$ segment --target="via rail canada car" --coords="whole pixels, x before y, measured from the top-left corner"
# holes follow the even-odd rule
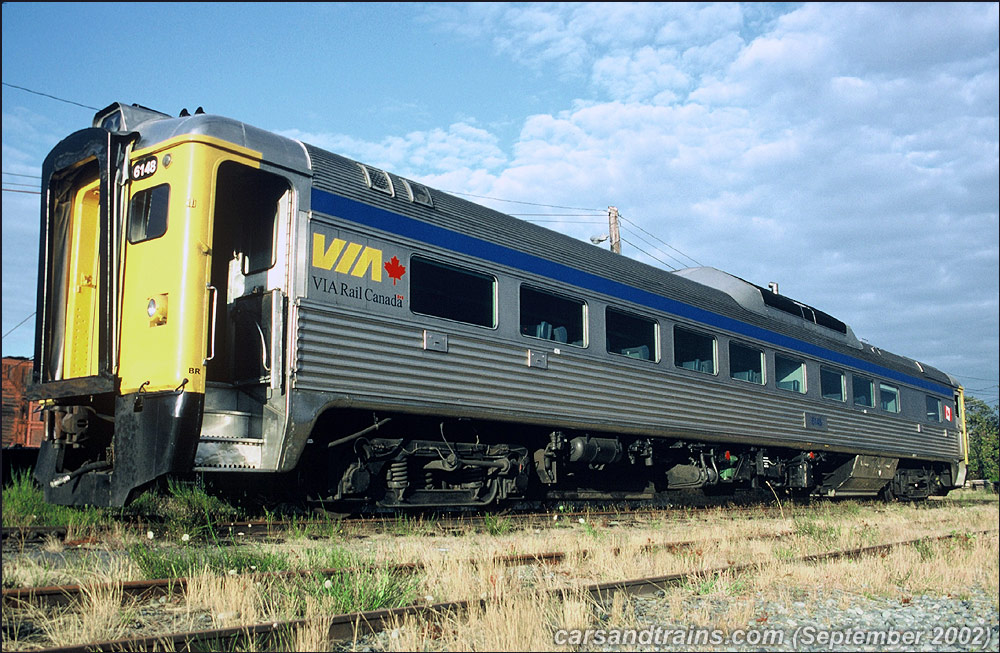
[[[43,166],[36,337],[30,398],[43,406],[46,427],[35,473],[49,503],[119,507],[162,478],[200,473],[278,489],[328,504],[380,509],[495,506],[533,500],[650,499],[679,489],[722,492],[765,487],[794,495],[923,498],[963,485],[967,461],[962,387],[942,370],[861,342],[848,325],[825,312],[711,267],[667,272],[298,141],[203,111],[175,116],[118,102],[96,114],[92,127],[73,133],[52,149]]]

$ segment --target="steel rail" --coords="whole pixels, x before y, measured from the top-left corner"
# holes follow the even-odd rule
[[[635,508],[595,509],[564,511],[550,508],[540,511],[507,511],[451,515],[428,513],[354,516],[348,513],[331,513],[331,518],[300,521],[249,520],[221,522],[213,525],[215,529],[252,536],[263,530],[265,536],[300,527],[340,525],[346,528],[389,528],[426,526],[437,528],[461,527],[471,524],[485,524],[491,520],[508,519],[513,522],[522,521],[555,522],[569,519],[588,518],[624,518],[645,516],[672,519],[680,517],[700,519],[708,517],[715,519],[733,517],[767,511],[791,513],[793,509],[803,508],[808,511],[814,504],[796,501],[776,504],[768,499],[742,505],[722,502],[718,503],[683,505],[645,506]],[[2,540],[17,538],[26,539],[32,536],[57,535],[65,536],[71,526],[39,525],[2,526]],[[946,507],[959,507],[994,502],[989,499],[976,499],[962,498],[941,500],[931,496],[927,502],[911,504],[915,509],[924,510]],[[859,497],[852,500],[875,506],[888,505],[883,501]],[[136,530],[158,529],[160,523],[135,523]],[[76,525],[71,527],[82,531],[101,530],[101,526]],[[725,510],[727,515],[715,514],[712,510]],[[830,499],[819,499],[824,503]]]
[[[450,516],[419,515],[376,516],[322,520],[288,521],[254,520],[221,522],[211,526],[217,538],[236,536],[252,539],[281,535],[295,529],[336,526],[346,530],[380,530],[432,528],[438,530],[445,530],[487,525],[499,519],[509,520],[515,528],[528,524],[548,524],[580,519],[632,519],[646,517],[674,518],[678,513],[690,517],[692,509],[676,508],[580,511],[553,511],[522,513],[503,513]],[[33,525],[29,526],[6,526],[2,528],[2,540],[17,539],[23,541],[42,540],[46,537],[66,537],[71,526],[53,526]],[[136,531],[155,530],[162,527],[158,524],[141,523],[133,525]],[[103,526],[75,526],[80,531],[100,535]],[[746,513],[747,509],[740,507],[727,508],[735,516]]]
[[[121,590],[123,600],[128,597],[140,600],[184,591],[191,579],[187,577],[127,581],[81,585],[31,586],[16,588],[6,588],[2,590],[2,606],[15,608],[23,604],[64,605],[77,601],[86,594],[103,594]],[[352,567],[324,568],[255,573],[250,575],[254,580],[291,578],[312,576],[327,577],[377,570],[399,573],[414,573],[424,568],[424,564],[419,562],[404,562],[387,565],[375,564]],[[468,564],[490,561],[501,566],[513,566],[535,564],[559,564],[572,554],[585,558],[592,556],[593,552],[587,549],[570,553],[564,552],[549,552],[495,556],[489,559],[467,559]],[[725,542],[723,538],[643,544],[638,550],[642,552],[652,552],[658,550],[672,551],[699,546],[709,546]],[[747,538],[754,540],[775,539],[793,534],[791,530]],[[610,552],[617,557],[621,552],[621,547],[614,547]]]
[[[499,519],[509,520],[515,528],[527,524],[548,524],[585,519],[621,520],[647,518],[674,519],[682,518],[703,519],[733,519],[749,514],[758,514],[762,511],[791,513],[792,508],[809,508],[807,504],[794,503],[783,508],[772,503],[760,503],[751,505],[720,505],[657,507],[562,511],[549,509],[536,512],[502,512],[451,516],[426,514],[384,516],[378,515],[297,521],[252,520],[220,522],[212,525],[217,537],[238,536],[252,539],[277,535],[298,528],[338,526],[346,530],[356,529],[366,530],[410,528],[417,529],[424,527],[442,530],[467,527],[471,525],[489,525]],[[2,539],[40,540],[47,536],[66,536],[71,527],[89,535],[83,539],[99,536],[104,526],[64,526],[26,525],[2,527]],[[138,523],[131,526],[137,531],[154,530],[163,526],[156,523]],[[726,515],[717,514],[712,510],[726,510]]]
[[[328,642],[344,640],[377,632],[398,623],[406,617],[430,617],[453,613],[467,612],[474,607],[483,607],[489,605],[489,599],[480,599],[407,606],[398,608],[343,614],[311,619],[301,619],[270,623],[96,642],[75,646],[41,649],[35,649],[43,653],[92,653],[102,651],[149,650],[154,647],[168,645],[174,650],[193,650],[192,644],[224,643],[225,647],[233,647],[234,640],[289,637],[299,628],[309,625],[326,624]],[[599,601],[606,601],[618,592],[638,596],[657,593],[672,585],[700,576],[725,573],[741,573],[758,570],[762,563],[749,563],[695,570],[660,576],[559,588],[546,592],[555,599],[587,593]],[[898,547],[914,545],[922,542],[946,540],[985,534],[998,534],[996,529],[982,530],[910,539],[857,548],[805,555],[789,559],[786,563],[812,563],[884,553]]]

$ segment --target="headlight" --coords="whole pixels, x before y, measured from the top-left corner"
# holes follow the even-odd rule
[[[147,315],[150,321],[149,327],[162,325],[166,323],[167,319],[167,294],[159,294],[149,298],[147,305]]]

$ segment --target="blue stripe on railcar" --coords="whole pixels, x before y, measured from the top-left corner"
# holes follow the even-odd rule
[[[949,397],[954,389],[887,368],[681,302],[495,243],[476,238],[337,195],[314,187],[311,196],[312,210],[342,218],[386,232],[541,276],[687,319],[704,325],[731,332],[820,359],[912,385]]]

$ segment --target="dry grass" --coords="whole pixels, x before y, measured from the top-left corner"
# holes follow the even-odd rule
[[[271,613],[264,596],[260,591],[261,582],[253,577],[246,575],[217,575],[206,572],[190,578],[185,590],[185,610],[188,615],[210,614],[213,627],[221,628],[241,624],[251,624],[258,623],[270,617]]]
[[[31,622],[39,625],[48,639],[53,643],[107,641],[126,637],[135,616],[137,609],[134,602],[123,602],[123,595],[120,585],[107,587],[91,588],[85,590],[76,609],[63,609],[52,612],[36,607],[29,608],[32,614]]]
[[[386,650],[554,650],[553,633],[560,628],[629,627],[637,622],[630,603],[620,597],[601,607],[579,590],[560,602],[551,590],[596,582],[691,572],[684,584],[669,588],[664,598],[674,623],[732,630],[753,622],[755,599],[787,604],[834,589],[848,596],[905,598],[924,593],[965,597],[973,587],[997,597],[1000,578],[997,534],[920,543],[862,559],[809,564],[793,561],[798,556],[924,536],[997,528],[997,503],[928,510],[915,505],[861,506],[850,504],[818,504],[814,511],[736,520],[711,510],[698,519],[651,521],[646,526],[625,528],[585,522],[505,534],[425,535],[342,538],[310,545],[323,548],[334,544],[365,560],[423,563],[413,595],[421,604],[466,599],[485,601],[470,614],[447,616],[428,621],[406,618],[377,640]],[[180,602],[164,606],[170,631],[250,624],[302,617],[310,622],[281,646],[293,650],[323,650],[331,613],[340,612],[343,599],[317,590],[323,580],[269,581],[250,576],[206,573],[193,578]],[[5,651],[125,637],[125,624],[136,622],[136,605],[122,606],[120,592],[90,593],[74,608],[54,612],[44,625],[44,641],[3,640]],[[29,578],[58,573],[79,576],[66,582],[130,577],[126,561],[97,568],[95,557],[76,569],[44,572],[21,560],[15,564],[5,554],[3,571]],[[497,562],[499,555],[564,551],[569,555],[563,564],[508,567]],[[714,574],[709,569],[751,562],[758,564],[757,572]],[[44,619],[45,614],[5,610],[4,621]],[[354,582],[378,585],[380,578],[359,576]],[[698,541],[694,546],[670,549],[666,543]],[[306,558],[313,555],[298,542],[295,555]]]
[[[495,651],[545,651],[553,649],[553,633],[558,628],[592,628],[595,624],[595,605],[587,593],[571,592],[560,600],[553,593],[532,591],[512,591],[476,604],[468,612],[459,615],[451,614],[428,620],[406,617],[396,624],[378,641],[388,651],[437,650]],[[618,615],[624,615],[624,604],[618,604]]]
[[[138,568],[128,557],[108,548],[71,551],[56,539],[49,539],[43,546],[41,555],[3,555],[3,579],[5,587],[33,587],[72,584],[84,585],[110,583],[140,578]]]

